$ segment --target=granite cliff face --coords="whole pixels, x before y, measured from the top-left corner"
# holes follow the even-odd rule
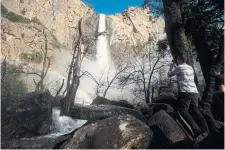
[[[79,19],[86,15],[93,14],[94,12],[92,9],[79,0],[26,0],[2,0],[2,4],[11,11],[12,11],[25,17],[31,19],[36,17],[39,21],[55,35],[62,45],[67,45],[71,43],[71,39],[74,34],[75,29],[77,26]]]
[[[76,32],[80,18],[84,17],[86,20],[83,25],[83,31],[87,33],[85,37],[89,37],[90,34],[94,34],[97,27],[98,19],[97,14],[88,6],[79,0],[68,1],[66,0],[3,0],[2,3],[8,10],[33,21],[30,23],[23,23],[9,21],[6,17],[2,16],[2,51],[3,55],[18,57],[19,53],[34,51],[36,49],[40,49],[41,45],[38,41],[42,41],[43,37],[42,38],[43,29],[48,29],[48,34],[53,41],[50,40],[53,46],[53,50],[60,47],[66,49],[70,49],[71,47],[72,40]],[[109,42],[112,52],[114,49],[123,48],[133,45],[135,46],[148,41],[150,36],[154,36],[159,39],[164,37],[164,22],[162,18],[155,19],[149,10],[136,7],[130,7],[122,13],[107,16],[107,22],[109,38]],[[91,17],[92,22],[88,21]]]
[[[163,18],[157,18],[159,19],[154,18],[152,13],[147,9],[144,9],[136,7],[130,7],[122,13],[120,14],[110,15],[108,18],[110,25],[111,34],[110,37],[110,45],[118,44],[119,45],[134,45],[143,44],[143,43],[148,41],[151,36],[155,36],[155,38],[159,39],[164,37],[163,31],[164,29],[164,22]]]

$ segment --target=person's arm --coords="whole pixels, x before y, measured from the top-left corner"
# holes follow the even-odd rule
[[[175,64],[173,64],[175,63],[171,64],[167,75],[169,77],[171,77],[177,74],[177,68]],[[175,67],[174,71],[173,69],[172,71],[173,67]]]
[[[224,79],[223,78],[219,78],[219,85],[218,86],[219,92],[225,92]]]
[[[225,90],[225,86],[223,85],[219,85],[219,92],[223,92],[224,94]]]

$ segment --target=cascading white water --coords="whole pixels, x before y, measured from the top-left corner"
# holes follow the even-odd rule
[[[53,108],[52,113],[52,122],[53,120],[51,127],[51,133],[50,133],[46,135],[39,136],[31,138],[22,138],[25,139],[32,139],[47,138],[52,138],[57,137],[61,135],[64,135],[73,131],[77,128],[81,127],[83,125],[88,121],[86,120],[75,120],[69,117],[65,116],[60,116],[60,109],[58,108]]]
[[[97,56],[96,56],[99,67],[101,73],[104,72],[108,72],[108,69],[112,69],[112,64],[111,60],[109,47],[107,38],[106,21],[106,16],[103,14],[99,14],[98,30],[97,47],[96,45],[97,52]]]
[[[52,133],[59,133],[64,134],[69,133],[75,129],[80,127],[88,121],[86,120],[75,120],[69,117],[65,116],[60,116],[60,109],[56,108],[53,108],[52,115],[53,125],[52,123],[51,129]]]

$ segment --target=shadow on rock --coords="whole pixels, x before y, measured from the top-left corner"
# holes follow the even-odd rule
[[[7,145],[3,145],[13,139],[17,139],[19,138],[36,136],[46,134],[50,132],[50,126],[52,123],[52,97],[50,93],[48,92],[31,92],[33,93],[28,93],[22,96],[13,97],[5,98],[1,100],[1,131],[2,147],[7,147]]]

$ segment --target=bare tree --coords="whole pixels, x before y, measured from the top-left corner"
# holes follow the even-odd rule
[[[77,28],[78,33],[75,36],[73,42],[73,48],[72,58],[71,62],[69,66],[69,70],[67,79],[67,83],[65,91],[63,92],[64,94],[66,93],[65,97],[62,100],[62,111],[61,111],[63,115],[70,115],[71,108],[73,107],[76,94],[80,83],[80,79],[83,74],[81,74],[81,66],[83,59],[85,55],[89,50],[92,44],[96,41],[96,37],[90,36],[87,38],[84,36],[88,36],[83,34],[84,29],[82,28],[83,22],[83,18],[81,18],[78,23],[78,30]],[[93,30],[94,31],[91,27],[89,30]]]
[[[107,68],[109,69],[104,71],[107,72],[107,73],[104,78],[104,74],[102,72],[101,76],[97,77],[95,77],[89,72],[88,71],[84,72],[84,75],[88,76],[90,78],[96,83],[95,90],[95,96],[99,96],[106,97],[107,93],[108,93],[109,89],[115,87],[115,88],[119,88],[119,84],[116,82],[118,81],[121,74],[126,72],[129,68],[129,64],[121,64],[115,67],[116,68],[109,66],[111,67]]]
[[[62,113],[66,115],[69,115],[70,111],[73,106],[73,104],[80,81],[79,79],[80,73],[81,63],[84,55],[84,51],[81,38],[82,38],[82,29],[81,25],[82,23],[82,19],[80,19],[78,25],[78,38],[74,38],[73,45],[73,53],[71,63],[69,67],[69,71],[67,79],[67,84],[66,93],[67,91],[65,98],[63,98],[62,108],[63,112]]]
[[[45,89],[44,84],[44,79],[46,76],[48,72],[48,68],[50,67],[50,58],[48,56],[48,51],[50,50],[48,46],[48,40],[47,36],[45,32],[45,30],[43,30],[44,40],[44,49],[42,45],[41,48],[43,55],[43,60],[41,72],[38,74],[37,72],[37,74],[40,78],[39,82],[38,80],[37,82],[34,78],[33,80],[35,84],[36,88],[36,91],[39,90],[43,91]]]
[[[146,101],[146,104],[150,102],[151,95],[150,97],[151,92],[151,88],[153,80],[153,77],[155,73],[164,67],[165,67],[169,64],[164,61],[163,60],[168,53],[168,51],[166,51],[167,47],[167,44],[165,40],[164,40],[157,42],[157,48],[156,50],[156,45],[153,45],[155,41],[150,41],[146,44],[137,47],[134,49],[138,49],[139,53],[137,53],[134,57],[131,62],[133,66],[132,69],[129,74],[123,74],[123,75],[120,79],[121,84],[122,86],[126,86],[131,84],[135,85],[133,92],[136,98],[137,97],[138,98]]]

